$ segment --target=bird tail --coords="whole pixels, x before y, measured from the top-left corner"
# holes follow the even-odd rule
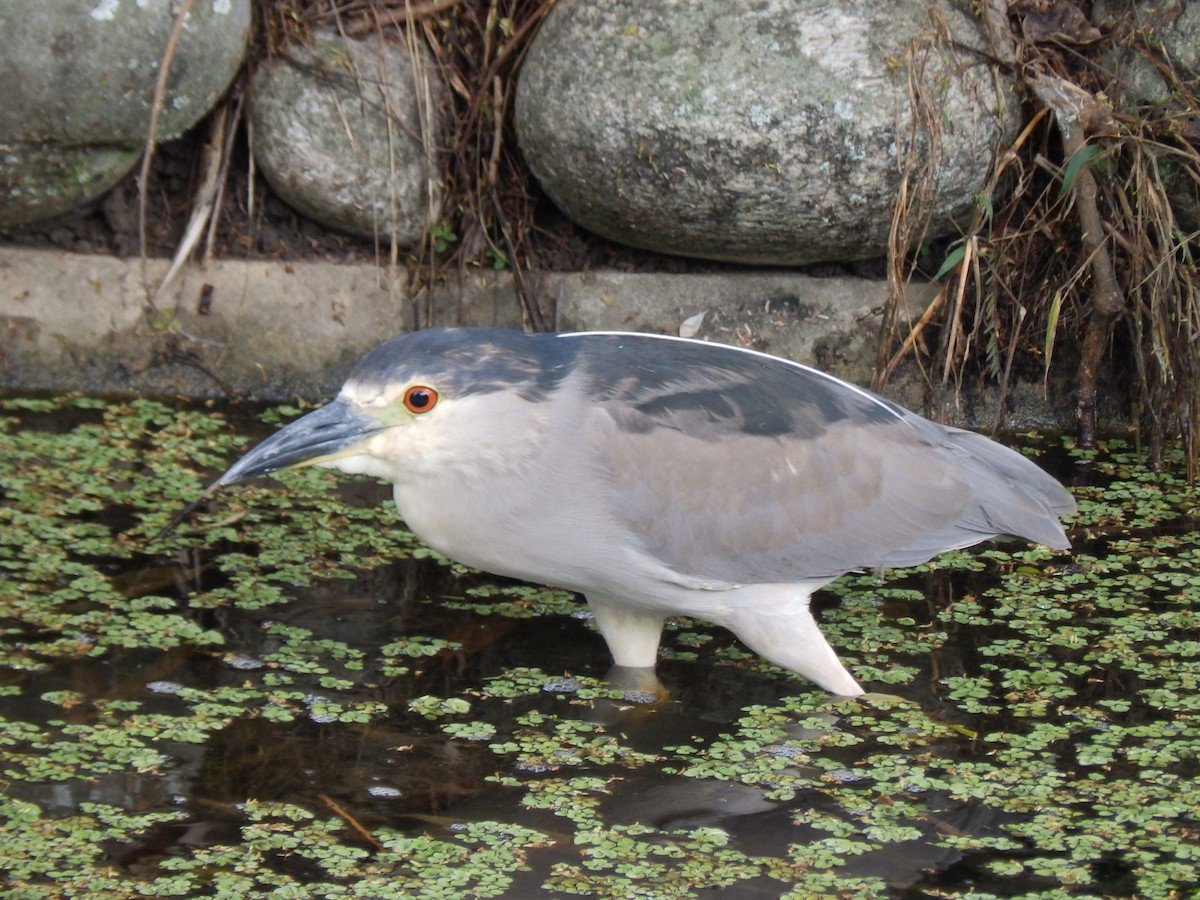
[[[967,526],[1000,535],[1018,537],[1056,549],[1067,549],[1070,543],[1057,517],[1073,514],[1076,510],[1075,499],[1059,482],[1021,454],[976,433],[957,429],[949,429],[950,445],[970,475],[969,480],[976,493],[978,522],[963,522]]]

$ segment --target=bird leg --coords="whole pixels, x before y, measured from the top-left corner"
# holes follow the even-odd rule
[[[751,649],[771,662],[809,678],[819,686],[836,695],[856,696],[865,692],[838,658],[835,652],[819,629],[811,612],[808,593],[796,594],[794,585],[749,585],[732,593],[739,595],[722,616],[721,622]]]
[[[663,615],[608,603],[588,596],[588,603],[595,616],[596,623],[607,644],[614,661],[619,666],[631,668],[655,667],[664,619]]]

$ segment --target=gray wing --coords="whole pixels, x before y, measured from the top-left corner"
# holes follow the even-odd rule
[[[1073,501],[1057,482],[1018,454],[971,432],[944,428],[852,386],[810,369],[755,355],[751,371],[735,350],[717,347],[720,353],[697,360],[694,348],[672,368],[668,363],[649,374],[625,372],[619,388],[601,363],[594,365],[596,395],[585,434],[592,457],[610,487],[611,513],[638,537],[646,551],[675,571],[690,577],[745,583],[781,582],[832,577],[858,567],[914,565],[948,549],[968,546],[998,535],[1016,535],[1060,548],[1067,543],[1055,514],[1073,511]]]

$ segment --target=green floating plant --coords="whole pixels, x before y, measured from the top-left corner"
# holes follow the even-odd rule
[[[599,671],[558,672],[534,641],[518,642],[525,659],[508,660],[496,638],[559,616],[557,634],[587,636],[578,599],[560,590],[464,578],[405,532],[384,492],[313,469],[284,475],[279,485],[241,487],[209,498],[170,537],[155,537],[247,444],[260,424],[232,409],[68,397],[0,399],[0,777],[0,844],[5,896],[473,897],[584,896],[704,897],[719,889],[779,897],[1012,897],[1184,897],[1200,879],[1200,504],[1177,467],[1153,473],[1129,444],[1111,439],[1096,453],[1067,452],[1088,465],[1068,555],[1013,543],[950,553],[910,570],[849,574],[822,595],[821,624],[855,672],[880,694],[836,701],[747,652],[722,631],[695,619],[673,622],[665,637],[661,696],[634,697],[605,683]],[[223,836],[159,853],[167,835],[202,830],[213,808],[228,820]],[[957,884],[941,873],[961,858],[972,881]],[[433,570],[444,576],[433,594],[414,589]],[[303,411],[287,407],[266,416],[280,422]],[[648,790],[667,799],[639,807]]]

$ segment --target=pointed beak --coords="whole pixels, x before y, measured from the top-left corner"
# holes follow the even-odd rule
[[[217,486],[229,485],[285,469],[322,463],[356,454],[362,441],[385,429],[387,425],[375,418],[353,411],[347,402],[339,398],[290,424],[253,448],[218,480]]]

